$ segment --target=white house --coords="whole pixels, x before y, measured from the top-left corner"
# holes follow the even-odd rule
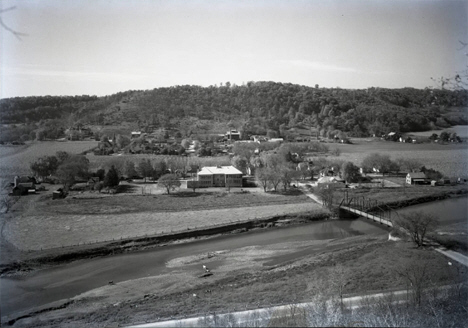
[[[198,186],[201,187],[242,187],[242,179],[243,173],[239,170],[232,166],[215,166],[211,167],[203,167],[197,174]]]

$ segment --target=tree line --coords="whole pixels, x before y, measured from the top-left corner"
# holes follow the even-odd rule
[[[460,124],[468,124],[466,113],[448,109],[467,106],[467,90],[419,89],[408,88],[398,89],[373,88],[353,90],[334,88],[315,88],[287,83],[263,82],[249,82],[243,86],[232,85],[228,82],[223,85],[206,87],[192,86],[179,86],[142,91],[129,91],[105,97],[86,96],[72,97],[37,97],[9,98],[0,100],[0,123],[21,124],[62,118],[64,126],[70,117],[77,121],[99,125],[120,123],[124,121],[137,123],[142,129],[147,126],[179,129],[184,134],[188,136],[195,125],[185,123],[191,121],[207,123],[204,128],[208,129],[216,122],[224,122],[226,126],[238,129],[246,134],[267,134],[284,136],[291,127],[300,126],[316,129],[322,136],[343,132],[350,136],[361,137],[396,132],[420,131]]]

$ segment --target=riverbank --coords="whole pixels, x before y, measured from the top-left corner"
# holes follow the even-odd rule
[[[341,290],[344,297],[407,288],[406,283],[396,272],[401,269],[418,270],[424,266],[430,268],[425,286],[439,286],[464,281],[467,269],[455,263],[450,267],[442,254],[425,249],[416,249],[412,243],[387,241],[387,234],[374,235],[370,234],[330,240],[323,240],[319,243],[313,240],[263,246],[250,246],[190,256],[181,256],[166,263],[167,272],[138,279],[127,280],[100,287],[48,307],[19,319],[15,316],[3,318],[4,322],[10,321],[19,327],[54,327],[71,326],[90,327],[128,325],[189,316],[202,316],[208,313],[226,313],[282,303],[295,303],[308,301],[318,294],[338,298]],[[202,263],[210,268],[212,275],[204,277]]]
[[[386,198],[386,199],[379,202],[380,206],[371,206],[366,209],[370,212],[378,213],[381,209],[383,205],[394,210],[403,208],[415,205],[442,200],[450,198],[462,197],[468,195],[468,187],[464,186],[463,188],[458,188],[454,190],[438,192],[431,194],[412,198],[410,194],[410,198],[394,200]]]

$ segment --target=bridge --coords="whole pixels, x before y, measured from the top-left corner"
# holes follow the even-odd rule
[[[355,214],[385,225],[389,227],[393,227],[393,219],[399,216],[397,212],[387,205],[379,202],[375,200],[372,200],[362,196],[356,196],[349,198],[348,191],[344,191],[345,194],[343,198],[338,207],[339,211],[340,217],[342,217],[349,213]]]

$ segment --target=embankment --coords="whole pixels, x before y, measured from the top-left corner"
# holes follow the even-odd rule
[[[325,212],[312,214],[308,213],[301,213],[282,215],[253,220],[194,229],[162,235],[131,238],[117,241],[103,242],[98,244],[81,246],[76,246],[68,248],[59,248],[52,251],[44,252],[37,252],[38,256],[22,261],[17,261],[0,266],[0,275],[8,275],[20,272],[25,272],[34,270],[42,266],[47,266],[60,264],[77,260],[123,253],[150,247],[164,246],[170,243],[177,242],[223,234],[234,233],[241,233],[254,229],[271,228],[288,224],[298,224],[328,219],[330,214]]]
[[[447,199],[450,198],[462,196],[468,194],[468,189],[460,189],[460,190],[448,192],[443,192],[435,194],[402,200],[385,202],[385,200],[382,200],[379,206],[374,206],[367,208],[368,212],[372,212],[377,213],[382,210],[382,205],[386,206],[387,208],[396,209],[402,208],[414,205]]]

